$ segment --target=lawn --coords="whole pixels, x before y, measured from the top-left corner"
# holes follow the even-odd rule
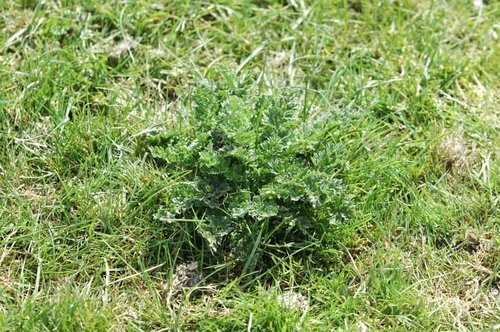
[[[336,330],[359,331],[491,331],[500,329],[499,129],[500,99],[500,2],[389,0],[322,0],[124,1],[62,0],[56,1],[0,0],[0,331],[329,331]]]

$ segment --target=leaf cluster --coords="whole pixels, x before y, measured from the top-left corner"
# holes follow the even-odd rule
[[[160,220],[173,225],[187,221],[194,221],[196,234],[202,237],[213,253],[223,250],[225,254],[242,261],[266,251],[266,247],[299,246],[321,237],[331,224],[344,219],[348,212],[349,206],[344,184],[336,163],[336,148],[330,137],[331,128],[328,119],[319,120],[298,102],[298,95],[285,91],[278,91],[271,95],[262,95],[247,82],[238,82],[235,76],[226,73],[224,84],[202,85],[193,92],[193,108],[181,125],[150,135],[147,144],[150,154],[157,163],[173,174],[181,174],[166,194],[156,216]]]

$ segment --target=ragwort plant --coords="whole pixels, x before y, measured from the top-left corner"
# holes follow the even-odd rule
[[[337,167],[334,144],[330,139],[331,124],[324,117],[320,118],[298,102],[299,95],[288,92],[276,92],[272,95],[262,95],[247,82],[239,82],[234,75],[224,72],[223,84],[214,83],[201,86],[194,90],[192,110],[180,123],[150,135],[147,140],[147,148],[153,162],[170,174],[176,174],[176,181],[166,193],[155,217],[171,231],[182,228],[185,234],[189,233],[202,240],[202,246],[218,257],[232,258],[247,272],[257,267],[264,267],[271,257],[281,258],[290,253],[302,252],[313,243],[318,243],[331,225],[345,219],[349,211],[349,205],[342,176],[343,170]],[[186,233],[186,224],[191,227]]]

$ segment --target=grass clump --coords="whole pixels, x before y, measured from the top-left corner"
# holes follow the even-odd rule
[[[222,251],[224,255],[246,263],[245,268],[253,268],[264,252],[272,253],[271,248],[281,248],[285,247],[299,249],[313,240],[319,239],[332,222],[344,220],[348,214],[349,204],[341,169],[337,167],[335,151],[329,138],[330,126],[327,120],[318,118],[308,109],[300,105],[298,95],[287,92],[278,92],[273,95],[262,95],[247,82],[239,82],[237,77],[225,71],[223,84],[205,85],[197,88],[193,96],[194,110],[177,125],[149,136],[146,144],[152,158],[157,164],[171,174],[177,174],[178,178],[167,192],[155,217],[177,228],[182,228],[188,222],[192,222],[197,236],[201,238],[212,252]]]

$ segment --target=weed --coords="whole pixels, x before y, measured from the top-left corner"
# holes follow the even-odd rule
[[[252,272],[256,266],[263,269],[261,253],[264,249],[274,246],[296,246],[299,250],[301,243],[308,245],[309,241],[320,239],[333,221],[341,222],[349,214],[349,204],[341,174],[343,170],[337,167],[335,142],[329,138],[330,124],[327,118],[318,121],[296,101],[296,96],[278,91],[270,96],[262,96],[246,82],[239,83],[236,77],[224,71],[226,81],[221,85],[199,87],[193,94],[194,107],[187,119],[178,120],[183,124],[149,136],[146,143],[153,160],[169,173],[182,174],[165,194],[164,203],[156,214],[157,219],[181,229],[186,224],[193,224],[197,232],[205,241],[212,252],[223,250],[223,256],[229,256],[246,263],[245,268]]]

